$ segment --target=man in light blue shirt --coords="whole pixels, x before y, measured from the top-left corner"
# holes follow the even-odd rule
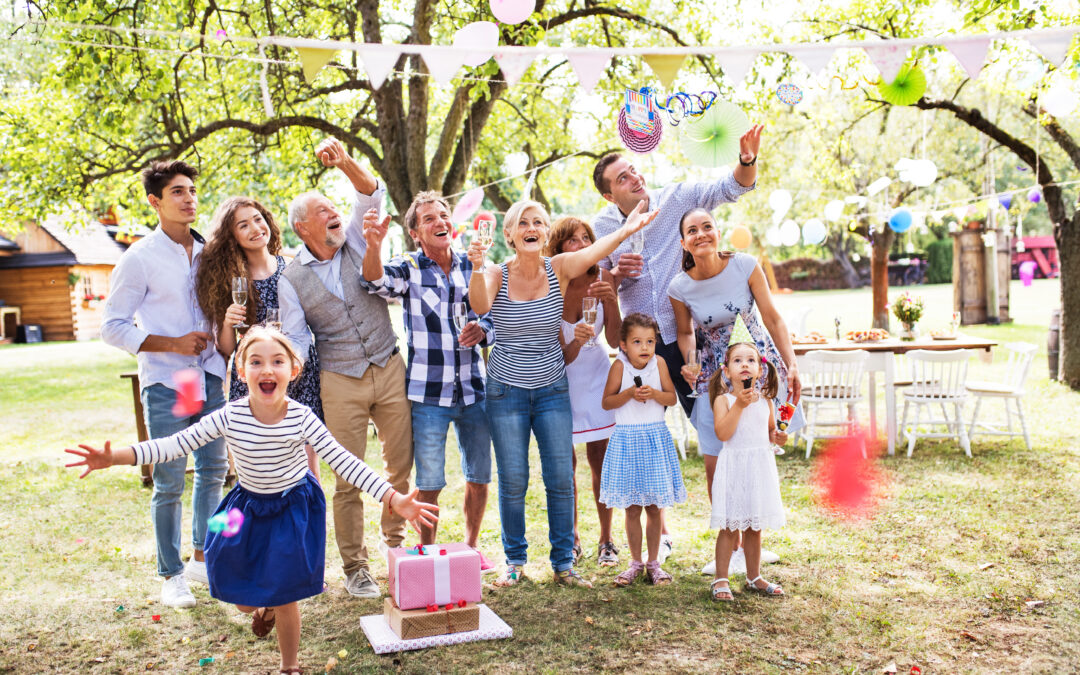
[[[147,429],[151,438],[163,438],[187,427],[224,405],[225,362],[213,343],[209,325],[196,300],[194,288],[198,261],[205,240],[189,226],[196,220],[198,199],[194,181],[198,170],[181,161],[155,161],[140,174],[150,204],[158,214],[159,226],[150,234],[131,246],[122,256],[110,278],[110,292],[103,316],[102,338],[107,343],[136,355]],[[195,466],[192,537],[194,553],[186,568],[181,559],[182,495],[185,484],[186,456],[154,467],[151,511],[157,548],[157,573],[165,578],[161,602],[170,607],[190,607],[196,604],[185,579],[207,583],[203,549],[207,523],[221,499],[227,464],[225,444],[219,439],[193,452]],[[198,390],[203,403],[200,413],[175,418],[172,409],[177,400],[176,372],[186,369],[195,370],[201,385]]]

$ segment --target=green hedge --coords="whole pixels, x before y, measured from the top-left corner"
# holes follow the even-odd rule
[[[927,262],[926,283],[940,283],[951,282],[952,278],[953,254],[953,240],[949,238],[935,241],[926,247]]]

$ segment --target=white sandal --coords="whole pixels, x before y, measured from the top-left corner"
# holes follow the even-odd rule
[[[776,598],[785,596],[782,587],[778,584],[774,584],[766,581],[767,586],[764,588],[757,587],[756,582],[760,580],[765,581],[759,574],[757,577],[746,582],[746,590],[763,595]]]
[[[716,601],[729,602],[734,600],[732,589],[730,587],[730,581],[726,578],[717,578],[711,584],[711,590],[712,600]],[[727,587],[721,588],[716,586],[721,582],[728,584]],[[727,597],[723,597],[725,593]]]

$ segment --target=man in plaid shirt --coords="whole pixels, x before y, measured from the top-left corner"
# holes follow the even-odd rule
[[[381,244],[388,230],[389,216],[380,220],[374,208],[364,216],[364,234],[367,244],[362,273],[370,292],[388,298],[402,298],[408,345],[407,390],[411,402],[416,483],[423,501],[435,504],[445,484],[444,467],[448,424],[454,423],[466,486],[464,505],[467,543],[475,549],[487,498],[491,471],[491,445],[484,405],[484,363],[479,346],[493,344],[493,326],[487,314],[478,317],[468,306],[468,282],[473,268],[465,253],[451,249],[454,230],[447,201],[436,191],[419,192],[406,212],[403,223],[421,250],[396,257],[383,266],[380,256]],[[465,303],[468,322],[459,335],[453,326],[452,304]],[[437,525],[420,530],[423,544],[435,543]],[[482,569],[492,568],[481,553]]]

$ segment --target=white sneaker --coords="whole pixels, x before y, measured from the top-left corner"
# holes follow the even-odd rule
[[[163,581],[161,600],[164,605],[175,608],[188,608],[196,606],[196,600],[188,587],[183,575],[177,575]]]
[[[673,546],[673,541],[671,536],[666,534],[661,534],[658,555],[658,561],[662,566],[671,554]]]
[[[761,558],[760,560],[761,564],[770,564],[778,562],[780,559],[779,555],[766,549],[761,549]]]
[[[701,574],[705,575],[714,576],[716,568],[715,563],[715,559],[710,559],[704,566],[701,570]]]
[[[193,558],[185,565],[183,576],[190,582],[195,582],[208,585],[208,578],[207,569],[205,561],[198,561]]]
[[[744,550],[741,548],[733,552],[729,563],[728,574],[746,574],[746,563]]]

